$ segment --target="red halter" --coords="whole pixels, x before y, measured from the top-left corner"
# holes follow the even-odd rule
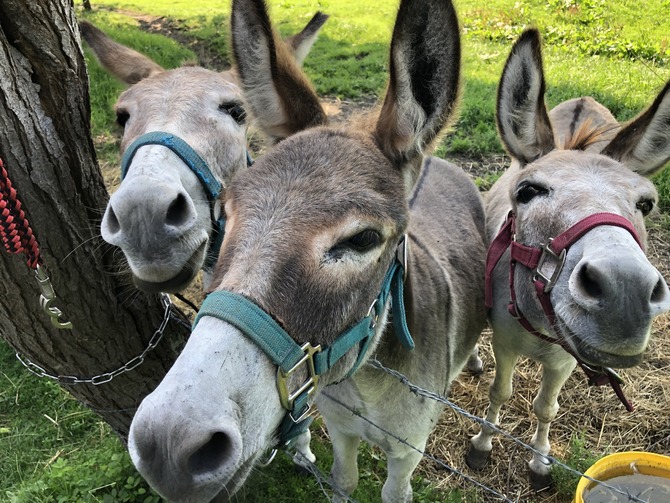
[[[596,227],[604,225],[615,226],[625,229],[632,235],[640,247],[644,248],[636,231],[631,222],[622,216],[610,213],[599,213],[588,216],[539,248],[527,246],[519,243],[515,240],[515,214],[511,211],[498,234],[489,246],[486,265],[486,291],[485,302],[487,307],[491,308],[493,304],[493,296],[492,273],[507,249],[511,247],[510,260],[510,291],[511,299],[508,309],[511,315],[516,318],[525,330],[543,340],[560,346],[569,354],[574,357],[587,376],[590,385],[601,385],[610,384],[620,400],[630,413],[634,410],[621,389],[622,380],[611,368],[590,365],[579,358],[566,342],[561,337],[551,338],[537,331],[518,308],[514,284],[515,268],[517,262],[533,271],[533,283],[537,297],[550,324],[556,333],[555,325],[556,317],[549,295],[563,268],[567,249],[589,231]],[[542,273],[543,266],[548,263],[556,265],[550,274]]]

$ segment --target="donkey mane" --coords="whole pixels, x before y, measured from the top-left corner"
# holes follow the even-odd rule
[[[579,150],[584,151],[590,146],[599,142],[608,140],[607,134],[620,128],[620,124],[607,124],[595,125],[592,119],[589,118],[581,123],[575,131],[566,136],[563,145],[559,145],[557,149],[564,150]]]

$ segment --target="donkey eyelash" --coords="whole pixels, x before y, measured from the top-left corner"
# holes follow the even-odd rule
[[[365,229],[341,240],[327,251],[328,261],[338,261],[342,259],[344,255],[350,252],[358,254],[364,254],[378,247],[382,241],[382,236],[380,232],[374,229]]]
[[[381,236],[379,232],[373,229],[366,229],[357,233],[349,238],[342,244],[358,251],[366,251],[380,244],[381,240]]]
[[[116,121],[119,126],[124,127],[130,116],[130,114],[125,110],[118,110],[116,113]]]
[[[247,114],[244,108],[240,103],[236,102],[229,102],[227,103],[223,103],[219,105],[219,110],[223,111],[232,117],[238,124],[242,124],[245,122]]]
[[[648,215],[652,212],[656,205],[655,201],[651,199],[642,199],[636,203],[636,209],[640,211],[645,218]]]
[[[518,187],[515,193],[515,197],[518,203],[523,204],[527,204],[533,199],[538,196],[542,196],[548,194],[549,190],[546,188],[540,185],[528,182],[522,182]]]

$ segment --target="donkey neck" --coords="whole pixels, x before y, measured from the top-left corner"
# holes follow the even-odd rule
[[[407,313],[407,323],[415,343],[415,350],[407,354],[401,347],[392,326],[388,326],[374,357],[426,385],[433,384],[435,389],[443,389],[446,373],[452,372],[451,361],[461,356],[461,345],[443,338],[439,334],[459,324],[468,326],[474,332],[483,327],[485,317],[472,316],[473,312],[484,313],[481,272],[481,259],[485,254],[486,243],[483,204],[476,188],[461,169],[440,159],[430,157],[425,160],[416,189],[410,200],[408,277],[405,286],[404,300]],[[437,372],[425,372],[426,366],[444,370],[444,376]],[[456,281],[451,270],[457,270],[466,281]],[[464,306],[458,299],[466,297],[472,300],[472,305]],[[477,249],[482,253],[474,258],[467,250]],[[469,239],[467,249],[464,244]]]

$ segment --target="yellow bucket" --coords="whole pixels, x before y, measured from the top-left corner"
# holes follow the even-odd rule
[[[602,458],[592,465],[584,474],[598,480],[603,481],[615,477],[637,473],[670,479],[670,457],[652,453],[631,451],[608,455]],[[583,503],[583,494],[593,483],[582,476],[578,484],[575,495],[574,503]]]

